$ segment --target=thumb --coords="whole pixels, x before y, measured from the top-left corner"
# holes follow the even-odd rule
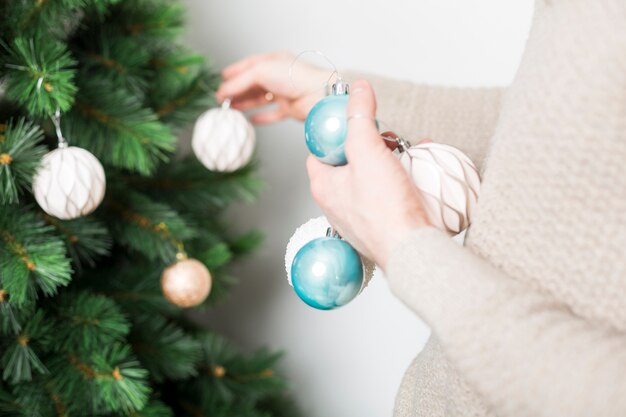
[[[367,151],[377,147],[384,146],[377,128],[375,120],[376,108],[376,101],[372,86],[366,81],[360,80],[353,83],[350,94],[347,111],[348,121],[348,132],[345,145],[346,154],[348,161],[353,158],[359,156],[363,151]]]

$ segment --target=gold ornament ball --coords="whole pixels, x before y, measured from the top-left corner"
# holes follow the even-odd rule
[[[183,259],[171,265],[164,270],[161,279],[161,285],[164,296],[167,300],[176,305],[183,308],[192,307],[201,304],[208,296],[211,289],[212,281],[211,274],[204,264],[194,259]]]

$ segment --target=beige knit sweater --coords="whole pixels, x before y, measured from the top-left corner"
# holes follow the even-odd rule
[[[539,0],[536,5],[533,26],[516,80],[506,89],[464,89],[429,87],[371,77],[379,102],[379,118],[412,138],[428,137],[461,148],[483,168],[483,181],[479,204],[463,248],[432,227],[417,230],[397,248],[387,267],[387,278],[394,293],[433,328],[433,336],[406,373],[396,401],[395,416],[499,416],[503,417],[578,416],[626,416],[626,0]]]

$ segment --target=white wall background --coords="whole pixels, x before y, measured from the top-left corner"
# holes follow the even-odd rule
[[[376,276],[368,289],[350,305],[332,312],[321,312],[309,308],[296,297],[286,280],[283,263],[285,245],[296,227],[320,213],[310,198],[304,163],[307,154],[301,124],[287,122],[258,129],[258,157],[262,163],[261,174],[268,186],[257,204],[237,209],[233,216],[239,228],[259,227],[267,235],[263,249],[236,271],[242,279],[229,301],[204,319],[248,350],[263,345],[287,351],[281,370],[289,378],[298,401],[309,417],[390,416],[396,391],[404,370],[426,341],[429,331],[425,324],[392,296],[383,276]],[[188,41],[191,47],[207,55],[218,69],[251,53],[288,49],[295,53],[308,49],[317,49],[330,56],[339,68],[356,69],[419,82],[453,85],[504,85],[511,82],[520,59],[529,28],[533,5],[531,0],[320,0],[314,1],[186,0],[189,20]]]

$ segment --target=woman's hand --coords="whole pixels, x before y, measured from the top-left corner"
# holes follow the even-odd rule
[[[419,193],[401,164],[386,146],[375,126],[376,101],[371,87],[366,81],[356,81],[352,86],[348,108],[349,121],[347,138],[345,148],[348,164],[340,167],[334,167],[321,163],[311,154],[307,161],[312,195],[324,212],[332,226],[360,252],[385,269],[391,252],[412,229],[429,225]]]
[[[224,69],[222,73],[222,83],[215,94],[219,101],[231,98],[231,106],[243,111],[254,109],[273,103],[278,104],[269,110],[257,113],[251,117],[251,121],[258,124],[273,123],[288,117],[292,117],[303,122],[309,111],[317,101],[325,96],[324,85],[328,80],[330,74],[329,70],[313,66],[300,61],[294,64],[294,56],[287,53],[273,53],[251,56],[235,63]],[[289,77],[289,70],[293,63],[292,72],[295,76],[293,84]]]

